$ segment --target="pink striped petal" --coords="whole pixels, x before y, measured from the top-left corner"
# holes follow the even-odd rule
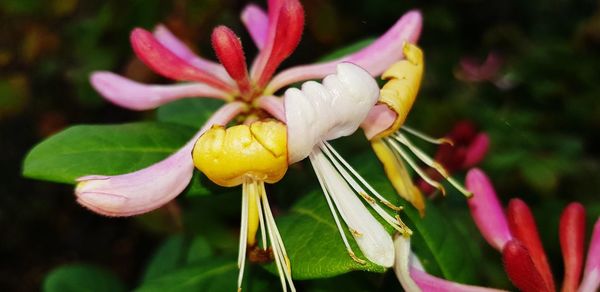
[[[78,183],[75,192],[78,202],[82,205],[97,213],[108,216],[131,216],[151,211],[165,204],[174,198],[185,189],[191,179],[194,167],[191,156],[191,151],[197,138],[214,124],[224,125],[239,113],[244,108],[242,103],[234,102],[224,106],[213,115],[196,135],[179,150],[162,161],[135,172],[113,176],[94,175],[86,176],[77,179]]]
[[[199,68],[191,64],[177,55],[165,46],[149,32],[141,28],[137,28],[132,31],[130,38],[132,47],[138,58],[154,71],[168,78],[180,81],[192,81],[201,82],[226,91],[231,91],[232,87],[228,83],[209,72]]]
[[[600,219],[598,219],[595,224],[589,246],[583,275],[583,279],[581,283],[578,291],[583,292],[589,292],[598,291],[600,287]]]
[[[466,182],[467,189],[473,193],[473,197],[468,200],[468,203],[473,219],[482,235],[491,246],[500,251],[502,250],[507,241],[511,240],[512,236],[509,229],[506,216],[491,183],[483,171],[479,169],[472,169],[467,173]]]
[[[203,97],[225,99],[229,96],[227,93],[204,84],[198,83],[194,83],[171,85],[148,85],[139,83],[113,73],[104,71],[93,72],[90,78],[91,85],[104,97],[111,102],[122,107],[134,110],[147,110],[156,108],[164,104],[178,99],[192,97]]]
[[[502,290],[484,287],[468,285],[450,281],[433,276],[423,271],[413,267],[410,268],[410,274],[412,278],[423,291],[432,292],[453,292],[457,291],[466,292],[495,292],[506,291]]]
[[[202,58],[189,49],[187,45],[179,39],[164,25],[157,25],[153,32],[154,37],[164,46],[180,58],[189,63],[199,68],[210,72],[216,76],[232,85],[234,84],[225,70],[222,65],[216,62]]]
[[[319,79],[327,75],[335,72],[335,65],[341,62],[349,62],[354,63],[365,69],[373,76],[378,76],[393,63],[403,58],[402,49],[404,42],[415,43],[418,39],[421,31],[422,23],[422,17],[419,11],[414,10],[408,12],[399,19],[393,27],[367,47],[355,53],[348,55],[336,60],[320,64],[296,66],[283,71],[276,75],[268,85],[266,91],[269,92],[274,92],[287,85],[299,81],[311,79]]]
[[[244,9],[241,15],[241,19],[248,31],[252,39],[259,50],[261,50],[264,48],[267,38],[269,27],[269,21],[267,13],[263,9],[253,4],[248,4]]]
[[[462,163],[462,167],[466,169],[472,167],[476,165],[484,159],[487,153],[489,148],[490,142],[489,136],[485,133],[479,133],[473,140],[468,147],[466,151],[465,157]]]

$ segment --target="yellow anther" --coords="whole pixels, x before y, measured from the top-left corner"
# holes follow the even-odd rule
[[[221,126],[214,126],[201,136],[195,144],[192,154],[194,165],[212,181],[221,186],[230,187],[242,184],[245,178],[272,183],[279,181],[284,175],[287,170],[287,129],[282,123],[275,121],[256,121],[249,125],[237,125],[226,129]]]
[[[389,80],[383,87],[380,92],[380,97],[378,102],[386,105],[398,115],[393,124],[387,129],[378,134],[374,139],[385,137],[399,130],[404,123],[408,114],[410,111],[416,98],[420,85],[423,73],[424,64],[422,51],[416,46],[409,43],[404,43],[403,52],[406,59],[400,61],[394,64],[382,74],[382,79]]]

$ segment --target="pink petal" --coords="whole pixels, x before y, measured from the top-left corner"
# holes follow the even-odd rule
[[[579,288],[579,292],[590,292],[597,291],[600,286],[600,218],[595,223],[587,255],[586,263],[583,276],[583,279]]]
[[[223,91],[201,83],[195,83],[171,85],[148,85],[139,83],[113,73],[104,71],[93,72],[90,78],[91,85],[103,96],[111,102],[122,107],[134,110],[147,110],[156,108],[166,103],[183,98],[194,97],[203,97],[225,99],[229,96]]]
[[[140,28],[137,28],[132,31],[130,38],[133,49],[139,59],[156,72],[168,78],[181,81],[193,81],[205,83],[222,90],[231,91],[232,89],[231,85],[209,72],[199,68],[191,64],[174,53],[166,47],[148,31]]]
[[[404,42],[415,43],[418,39],[421,31],[422,23],[422,17],[420,12],[416,10],[411,10],[400,18],[393,27],[367,47],[355,53],[348,55],[336,60],[320,64],[297,66],[283,71],[276,75],[268,85],[266,90],[269,92],[274,92],[287,85],[299,81],[311,79],[319,79],[326,75],[331,74],[335,72],[335,65],[343,61],[355,63],[366,70],[373,76],[378,76],[391,65],[403,57],[402,49]]]
[[[464,159],[462,163],[462,168],[468,168],[472,167],[476,165],[484,159],[488,151],[490,142],[489,136],[485,133],[479,133],[473,140],[467,148],[466,154]]]
[[[227,73],[221,64],[202,58],[189,49],[187,45],[179,39],[164,25],[157,25],[153,32],[154,37],[164,46],[180,58],[199,68],[210,72],[221,79],[233,85],[232,81]]]
[[[369,140],[376,135],[382,132],[382,131],[391,127],[397,116],[397,114],[393,111],[386,105],[381,104],[377,104],[370,110],[366,118],[361,125],[364,131],[366,136]]]
[[[257,100],[258,107],[264,110],[277,119],[285,123],[286,121],[283,99],[275,96],[262,96]]]
[[[495,292],[506,291],[502,290],[477,286],[468,285],[450,281],[433,276],[425,272],[411,266],[410,273],[412,278],[423,291],[432,292],[453,292],[457,291],[466,292]]]
[[[482,235],[491,246],[501,251],[507,241],[511,240],[512,236],[509,230],[507,219],[491,183],[483,171],[479,169],[472,169],[467,173],[466,182],[466,188],[473,193],[473,197],[468,200],[468,203],[473,219]]]
[[[263,49],[266,42],[269,28],[269,21],[267,13],[259,7],[253,4],[248,4],[244,9],[241,15],[242,21],[246,27],[252,39],[259,50]]]
[[[191,156],[191,151],[197,138],[214,124],[224,125],[243,109],[243,103],[234,102],[226,105],[219,109],[194,136],[179,150],[162,161],[135,172],[113,176],[93,175],[77,178],[78,183],[75,192],[79,203],[97,213],[108,216],[131,216],[151,211],[167,203],[183,191],[188,184],[192,176],[194,167]]]
[[[271,6],[280,6],[277,11],[269,6],[269,39],[264,49],[260,51],[254,64],[251,70],[251,75],[253,80],[259,88],[263,88],[271,78],[276,69],[295,49],[300,41],[304,25],[304,11],[302,5],[296,0],[287,0],[283,1],[268,1]]]

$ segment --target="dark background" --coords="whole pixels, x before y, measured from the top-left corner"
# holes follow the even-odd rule
[[[456,121],[468,119],[490,135],[493,144],[482,166],[491,176],[503,201],[516,196],[524,198],[534,209],[545,245],[555,268],[561,261],[556,233],[559,211],[569,201],[581,201],[587,207],[589,222],[600,214],[600,143],[597,137],[600,125],[600,2],[556,0],[506,1],[461,0],[457,1],[354,1],[310,0],[302,1],[306,11],[306,27],[300,47],[281,67],[311,62],[336,49],[384,32],[407,10],[417,8],[423,12],[425,23],[420,43],[426,54],[426,72],[424,85],[408,124],[434,135],[445,135]],[[204,56],[213,57],[209,39],[212,28],[224,23],[240,34],[249,58],[256,52],[238,17],[246,1],[143,0],[124,1],[36,0],[2,0],[0,4],[0,219],[0,287],[5,291],[37,291],[45,273],[63,263],[88,262],[107,267],[132,286],[138,278],[146,259],[164,236],[165,231],[149,229],[134,219],[107,219],[89,212],[76,204],[69,186],[24,179],[20,174],[22,158],[33,145],[67,126],[82,123],[117,123],[153,117],[153,112],[130,112],[106,103],[90,87],[86,78],[91,70],[111,70],[145,82],[166,82],[144,67],[133,55],[128,43],[129,31],[136,26],[148,28],[161,21]],[[466,56],[483,61],[489,52],[494,52],[502,59],[502,66],[489,81],[473,82],[461,78],[459,62]]]

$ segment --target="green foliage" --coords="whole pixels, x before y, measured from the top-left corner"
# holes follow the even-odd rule
[[[74,264],[60,267],[50,272],[43,281],[43,292],[77,292],[81,291],[108,292],[113,292],[126,291],[125,287],[121,281],[111,273],[101,268],[93,266],[81,264]]]
[[[219,100],[203,98],[191,98],[189,99],[183,99],[169,103],[158,108],[156,115],[158,121],[174,123],[189,126],[196,128],[200,128],[219,107],[223,105],[223,101]]]

